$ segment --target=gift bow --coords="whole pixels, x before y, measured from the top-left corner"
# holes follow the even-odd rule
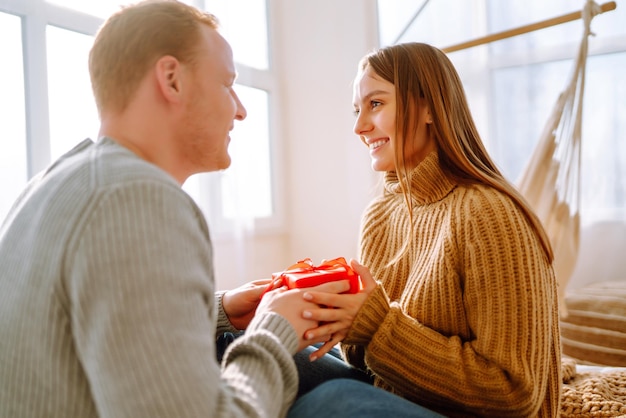
[[[339,257],[334,259],[326,261],[321,264],[317,266],[314,266],[310,258],[306,258],[301,260],[289,267],[278,275],[276,277],[281,277],[287,273],[298,272],[302,272],[324,270],[330,270],[334,269],[338,267],[344,267],[349,275],[355,274],[351,267],[349,266],[344,257]]]
[[[263,294],[274,288],[275,282],[282,278],[286,273],[295,273],[326,270],[331,270],[340,267],[344,267],[349,276],[356,274],[353,269],[349,266],[344,257],[340,257],[326,261],[316,267],[310,258],[306,258],[297,262],[281,272],[282,273],[272,275],[272,279],[270,284]]]

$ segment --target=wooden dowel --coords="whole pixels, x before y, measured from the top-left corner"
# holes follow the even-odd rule
[[[578,11],[543,21],[531,24],[478,38],[474,40],[468,41],[455,45],[444,48],[441,50],[447,53],[453,52],[496,41],[512,37],[526,33],[554,26],[582,18],[582,12]],[[601,13],[616,9],[616,1],[611,1],[600,5]]]

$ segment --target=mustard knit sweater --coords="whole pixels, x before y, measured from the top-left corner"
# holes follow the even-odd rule
[[[558,415],[561,389],[560,348],[556,280],[539,241],[522,212],[510,198],[492,188],[481,185],[461,185],[449,180],[440,169],[437,154],[433,151],[411,174],[414,211],[412,237],[407,209],[395,173],[386,173],[385,193],[370,204],[363,217],[359,257],[381,284],[370,296],[359,312],[342,346],[343,354],[351,364],[368,370],[375,375],[375,384],[415,402],[449,416],[530,417],[553,417]],[[411,239],[411,250],[396,262],[387,266],[407,239]]]

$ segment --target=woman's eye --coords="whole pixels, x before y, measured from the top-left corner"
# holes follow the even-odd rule
[[[382,104],[381,102],[377,101],[371,101],[371,103],[370,103],[372,108],[376,108],[377,107],[381,104]]]
[[[360,110],[358,109],[354,109],[353,112],[354,116],[357,117],[359,116],[360,112]]]

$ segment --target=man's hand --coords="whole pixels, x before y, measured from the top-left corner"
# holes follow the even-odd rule
[[[222,302],[223,308],[231,323],[235,327],[240,330],[246,329],[254,315],[262,295],[272,282],[271,279],[259,279],[261,280],[252,281],[234,289],[228,291],[223,295]],[[279,287],[281,282],[271,284],[273,288]]]
[[[314,331],[320,330],[320,325],[317,320],[311,319],[304,312],[317,311],[331,311],[335,308],[321,306],[308,300],[302,295],[313,290],[325,294],[334,294],[346,292],[350,289],[350,284],[348,280],[342,280],[322,284],[311,288],[303,289],[299,288],[288,290],[286,286],[270,291],[264,295],[260,304],[256,312],[271,311],[276,313],[287,319],[295,330],[299,339],[298,352],[311,344],[328,341],[332,335]],[[315,334],[309,338],[310,332],[315,332]]]

